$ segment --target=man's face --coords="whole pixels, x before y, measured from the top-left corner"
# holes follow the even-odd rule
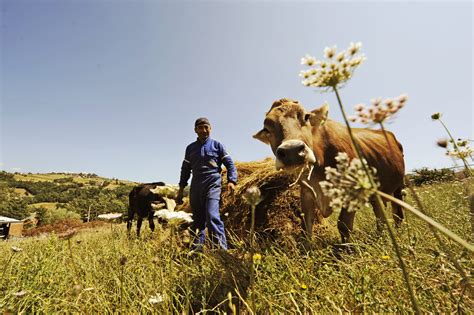
[[[195,131],[198,136],[199,140],[204,141],[210,136],[211,130],[211,126],[207,124],[201,124],[196,127],[195,126]]]

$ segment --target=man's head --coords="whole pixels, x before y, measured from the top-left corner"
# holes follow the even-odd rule
[[[202,118],[198,118],[195,122],[195,131],[200,141],[205,141],[210,135],[211,131],[211,127],[210,123],[208,119],[204,117],[200,117]]]

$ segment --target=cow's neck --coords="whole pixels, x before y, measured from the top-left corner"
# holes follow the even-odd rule
[[[326,165],[326,160],[325,153],[327,150],[328,144],[327,140],[329,135],[327,131],[326,124],[322,125],[317,128],[313,128],[312,136],[312,149],[317,161],[315,165],[315,171],[322,168],[323,172]]]

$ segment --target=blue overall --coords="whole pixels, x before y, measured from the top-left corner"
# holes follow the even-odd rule
[[[192,178],[190,190],[190,203],[193,215],[193,221],[191,228],[194,234],[193,249],[201,249],[205,240],[205,228],[207,227],[212,244],[220,246],[223,249],[227,249],[227,245],[224,226],[219,214],[219,205],[221,190],[221,167],[223,163],[227,170],[227,180],[235,184],[237,181],[237,172],[233,161],[226,151],[224,146],[219,142],[209,137],[203,144],[199,139],[187,146],[185,153],[185,157],[181,168],[180,187],[185,187],[192,173]]]

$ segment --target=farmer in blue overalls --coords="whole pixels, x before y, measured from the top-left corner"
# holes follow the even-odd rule
[[[223,221],[221,219],[219,213],[219,205],[221,190],[221,166],[223,163],[227,170],[227,188],[233,193],[235,189],[235,185],[237,181],[237,172],[233,161],[223,145],[219,142],[210,138],[211,128],[208,118],[198,118],[195,122],[195,131],[198,136],[197,141],[190,144],[186,148],[184,160],[182,164],[177,203],[181,205],[183,197],[183,191],[187,184],[192,171],[192,178],[190,190],[190,204],[192,209],[193,221],[191,228],[194,237],[193,246],[193,250],[197,251],[201,251],[205,240],[205,228],[207,227],[212,244],[216,245],[225,250],[227,249],[227,245]]]

